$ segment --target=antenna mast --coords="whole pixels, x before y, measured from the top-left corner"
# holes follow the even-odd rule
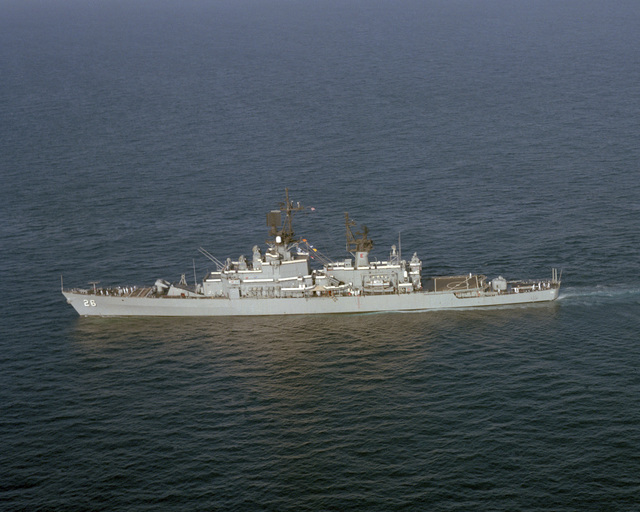
[[[366,225],[361,226],[362,231],[360,232],[353,233],[351,228],[356,225],[355,221],[350,219],[348,212],[345,212],[346,240],[346,249],[348,253],[359,252],[370,252],[374,245],[372,240],[368,238],[368,229]]]
[[[267,215],[267,225],[270,229],[269,232],[270,236],[274,237],[273,240],[268,240],[267,243],[274,244],[284,244],[285,246],[296,241],[292,223],[293,216],[294,212],[301,211],[305,208],[298,201],[295,205],[289,198],[288,188],[285,188],[285,201],[278,204],[280,209],[270,211]],[[283,211],[286,216],[281,224]]]
[[[194,291],[197,291],[197,277],[196,272],[195,259],[192,259],[193,264],[194,278]]]

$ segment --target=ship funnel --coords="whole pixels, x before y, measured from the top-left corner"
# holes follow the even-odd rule
[[[369,267],[368,251],[362,251],[360,252],[356,252],[355,257],[355,268]]]

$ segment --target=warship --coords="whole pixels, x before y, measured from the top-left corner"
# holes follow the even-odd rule
[[[194,284],[187,284],[184,273],[179,282],[172,283],[160,278],[151,286],[130,286],[98,287],[94,280],[87,289],[67,289],[61,284],[62,292],[68,303],[82,316],[238,316],[326,314],[419,311],[513,305],[547,302],[557,299],[561,282],[557,269],[552,269],[551,278],[531,280],[507,280],[501,276],[488,280],[485,275],[473,274],[422,278],[422,263],[415,252],[408,261],[402,259],[401,247],[391,246],[388,260],[382,261],[369,256],[374,244],[365,225],[354,233],[355,222],[345,212],[346,248],[351,257],[337,260],[326,258],[304,238],[296,238],[293,228],[293,215],[305,209],[302,205],[291,201],[286,188],[285,199],[278,208],[267,213],[268,238],[265,254],[255,245],[250,259],[240,256],[235,262],[228,258],[224,263],[201,247],[200,252],[216,264],[216,271],[208,271],[202,282],[197,282],[194,268]],[[321,262],[322,268],[312,269],[311,260]]]

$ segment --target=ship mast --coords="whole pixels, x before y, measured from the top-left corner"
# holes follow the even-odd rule
[[[361,226],[362,231],[360,232],[353,233],[351,228],[355,226],[356,222],[350,219],[348,212],[345,212],[346,240],[346,249],[348,253],[361,252],[370,252],[373,247],[373,241],[367,237],[369,231],[366,225]]]
[[[368,228],[364,225],[361,226],[362,231],[354,234],[351,228],[356,225],[355,221],[350,219],[348,212],[345,212],[346,240],[347,240],[346,244],[347,252],[351,253],[355,258],[355,268],[369,267],[369,262],[368,257],[369,253],[373,247],[373,241],[368,238]]]
[[[269,228],[269,235],[274,239],[266,241],[269,245],[283,245],[286,247],[290,244],[296,241],[292,223],[293,216],[294,212],[302,211],[305,208],[298,201],[295,205],[289,198],[288,187],[285,190],[285,201],[279,203],[279,209],[271,211],[267,213],[267,225]],[[282,215],[283,211],[285,215],[284,220],[282,220]]]

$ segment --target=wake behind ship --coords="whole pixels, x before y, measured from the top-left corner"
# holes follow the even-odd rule
[[[237,261],[227,260],[223,263],[201,247],[201,252],[216,264],[216,270],[207,274],[200,284],[188,285],[183,274],[179,282],[172,284],[160,278],[150,287],[124,286],[99,288],[94,281],[89,289],[61,290],[68,301],[81,316],[228,316],[295,315],[410,311],[511,305],[554,301],[558,296],[561,282],[554,268],[550,279],[508,281],[500,276],[488,281],[484,275],[470,274],[465,275],[432,277],[423,282],[421,261],[415,252],[409,261],[404,260],[394,244],[386,261],[370,260],[369,255],[373,245],[365,225],[360,232],[353,232],[355,224],[345,212],[347,251],[353,257],[334,261],[325,258],[304,239],[296,239],[293,228],[293,215],[305,208],[290,200],[287,188],[284,202],[266,215],[270,238],[265,254],[255,245],[250,260],[241,255]],[[311,270],[310,254],[324,261],[322,268]]]

